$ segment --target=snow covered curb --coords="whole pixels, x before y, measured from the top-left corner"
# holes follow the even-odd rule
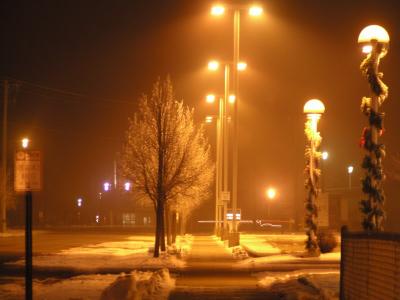
[[[289,299],[330,300],[339,299],[339,282],[340,276],[338,270],[300,270],[293,272],[263,272],[259,278],[259,286],[267,289],[280,298]]]
[[[262,245],[247,243],[241,243],[241,245],[245,251],[247,251],[248,254],[253,257],[261,257],[279,254],[282,253],[280,249],[271,245],[267,243],[265,243]]]
[[[332,268],[339,268],[340,260],[340,253],[334,252],[335,253],[322,254],[318,257],[305,257],[305,258],[287,254],[275,255],[265,257],[249,258],[238,262],[235,266],[235,268],[245,268],[257,270],[279,270],[286,271],[303,269],[324,268],[328,266]]]

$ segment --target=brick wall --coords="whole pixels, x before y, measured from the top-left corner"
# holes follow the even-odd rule
[[[342,300],[362,300],[366,299],[381,300],[400,300],[400,234],[386,233],[353,233],[348,231],[346,227],[342,227],[341,254],[341,263],[340,294]]]

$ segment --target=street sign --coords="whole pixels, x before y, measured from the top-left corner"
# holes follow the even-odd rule
[[[222,201],[226,201],[229,202],[230,200],[230,192],[228,191],[222,191],[221,195],[221,199]]]
[[[228,221],[234,220],[233,219],[233,209],[228,209],[227,212],[226,217]],[[236,218],[234,219],[238,220],[241,220],[241,210],[242,209],[238,208],[236,210]]]
[[[30,191],[40,191],[42,187],[41,161],[41,155],[40,151],[28,150],[18,150],[15,154],[15,166],[14,187],[15,191],[19,192]]]

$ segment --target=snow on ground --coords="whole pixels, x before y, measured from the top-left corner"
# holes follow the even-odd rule
[[[135,269],[140,268],[144,269],[169,268],[179,268],[185,265],[184,261],[177,258],[178,255],[170,255],[175,253],[161,253],[160,258],[153,258],[151,251],[153,244],[153,237],[139,236],[141,237],[131,237],[124,241],[110,242],[70,248],[53,254],[34,256],[33,261],[34,267],[49,268],[70,268],[76,270],[87,271],[95,271],[101,269]],[[190,236],[177,240],[176,249],[179,249],[179,253],[183,253],[190,248]],[[19,261],[8,264],[24,265],[24,259]]]
[[[157,300],[168,299],[169,292],[175,287],[175,280],[170,277],[168,269],[162,269],[155,272],[147,272],[133,271],[131,274],[119,276],[108,288],[103,291],[100,300]]]
[[[240,238],[240,243],[241,245],[250,255],[255,256],[265,256],[279,254],[282,252],[279,248],[274,246],[270,243],[268,241],[268,237],[265,235],[257,235],[243,234]]]
[[[24,236],[25,232],[22,230],[12,230],[8,229],[7,232],[1,233],[0,234],[0,238],[16,237],[20,236]]]
[[[177,236],[176,239],[176,243],[169,247],[168,248],[168,253],[176,256],[181,259],[185,257],[189,254],[192,247],[193,240],[193,236],[188,234],[187,234],[183,236]]]
[[[340,263],[340,254],[341,253],[337,252],[322,254],[318,257],[301,257],[287,254],[275,255],[263,257],[249,258],[242,261],[238,262],[238,266],[242,267],[246,266],[250,268],[260,268],[267,267],[272,265],[287,264],[294,264],[298,265],[305,264],[310,265],[308,264],[313,264]]]
[[[118,275],[97,275],[84,275],[62,280],[54,279],[38,280],[34,280],[33,285],[33,299],[50,300],[67,300],[74,299],[78,300],[82,299],[89,300],[99,300],[103,290],[115,281]],[[24,287],[24,280],[20,278],[18,279],[14,278],[7,283],[0,284],[0,298],[4,300],[17,300],[24,299],[25,288]]]
[[[309,299],[322,300],[339,299],[339,285],[340,275],[338,270],[331,269],[323,270],[309,270],[300,270],[292,272],[263,272],[258,274],[259,280],[259,285],[282,297],[285,296],[285,299]]]
[[[49,300],[100,300],[151,300],[160,300],[167,299],[170,291],[175,287],[175,280],[170,277],[167,269],[163,269],[153,272],[144,272],[134,271],[130,274],[112,275],[98,275],[100,274],[78,276],[67,279],[58,279],[34,280],[33,287],[33,293],[34,299]],[[20,278],[9,278],[7,283],[0,284],[0,298],[3,300],[18,300],[24,298],[24,280]]]

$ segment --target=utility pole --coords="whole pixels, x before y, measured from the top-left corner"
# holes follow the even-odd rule
[[[237,229],[238,223],[236,219],[238,199],[237,200],[238,178],[238,106],[240,98],[239,95],[239,76],[238,72],[240,36],[240,11],[238,8],[234,13],[234,23],[233,64],[233,89],[235,94],[236,100],[234,105],[233,122],[233,147],[232,158],[233,162],[232,171],[232,208],[233,212],[232,231],[233,233],[232,246],[237,246],[240,242],[240,237]]]
[[[4,233],[7,229],[6,214],[7,191],[7,126],[8,120],[7,122],[8,104],[8,80],[4,80],[3,85],[3,121],[2,144],[2,157],[1,180],[1,190],[2,194],[0,198],[0,232]]]

